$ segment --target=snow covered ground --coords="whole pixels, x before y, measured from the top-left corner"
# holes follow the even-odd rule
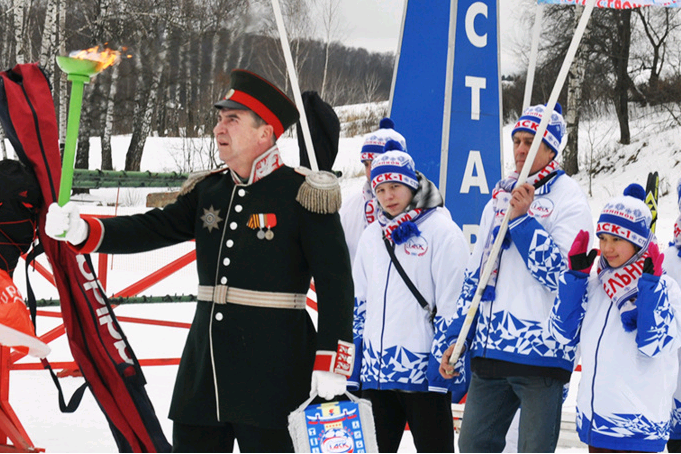
[[[580,130],[580,164],[582,171],[575,177],[589,196],[595,221],[606,200],[620,193],[631,182],[645,183],[648,171],[659,171],[661,183],[657,232],[660,245],[665,246],[671,240],[673,225],[678,215],[676,183],[681,175],[678,165],[681,160],[681,127],[665,122],[664,115],[653,110],[631,108],[632,145],[623,147],[617,143],[618,129],[614,116],[605,114],[601,117],[582,122]],[[118,452],[104,417],[88,391],[79,409],[74,414],[61,414],[58,408],[57,393],[47,371],[12,371],[9,400],[35,446],[50,452]],[[182,245],[150,254],[118,255],[111,258],[108,272],[107,293],[111,295],[186,252],[192,245]],[[179,357],[187,334],[186,329],[157,327],[123,322],[122,327],[139,359]],[[160,191],[156,189],[129,190],[101,189],[92,191],[90,196],[80,198],[85,213],[124,214],[143,210],[145,193]],[[170,440],[172,424],[167,415],[177,366],[152,366],[144,368],[149,394],[166,435]],[[206,144],[189,147],[180,139],[149,138],[142,162],[142,169],[152,171],[175,171],[186,155],[188,148],[195,149]],[[131,316],[189,323],[192,319],[194,303],[161,303],[153,304],[122,305],[115,310],[118,316]],[[335,168],[344,173],[341,183],[344,195],[356,190],[362,185],[362,167],[358,159],[362,137],[342,138]],[[198,282],[192,265],[146,291],[143,295],[194,294]],[[56,290],[36,272],[30,272],[30,280],[38,298],[58,298]],[[65,339],[61,337],[50,344],[53,350],[48,358],[51,362],[72,360]],[[298,165],[296,139],[284,138],[279,142],[284,159],[289,165]],[[121,170],[129,137],[114,137],[114,167]],[[510,139],[510,127],[505,127],[504,132],[505,173],[512,170],[512,145]],[[82,378],[68,377],[60,381],[68,397],[83,382]],[[38,317],[38,331],[41,335],[58,324],[58,318]],[[92,140],[90,168],[99,168],[99,142]],[[574,412],[574,395],[579,374],[574,374],[572,390],[565,405],[566,412]],[[590,182],[586,170],[592,165],[588,162],[598,163],[607,170],[595,175]],[[399,452],[415,452],[410,434],[406,433]],[[586,452],[586,447],[573,444],[559,446],[560,451]],[[25,291],[25,276],[18,270],[15,279],[20,290]],[[131,206],[123,207],[105,206],[114,204],[116,200]]]

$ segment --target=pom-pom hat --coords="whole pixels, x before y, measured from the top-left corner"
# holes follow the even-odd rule
[[[213,105],[217,108],[236,109],[241,110],[250,109],[262,118],[265,122],[273,127],[276,139],[280,137],[286,129],[298,121],[299,113],[294,103],[284,93],[271,83],[257,74],[241,69],[234,69],[230,75],[230,88],[223,99]]]
[[[384,152],[385,145],[389,140],[393,140],[399,142],[403,151],[407,150],[406,140],[401,134],[394,130],[394,122],[389,118],[383,118],[379,124],[379,130],[369,133],[365,135],[360,157],[360,161],[372,160]]]
[[[598,220],[596,232],[597,236],[604,233],[620,237],[632,243],[636,246],[643,248],[647,245],[652,235],[650,228],[652,217],[650,210],[644,201],[645,197],[645,191],[639,184],[631,184],[624,190],[624,194],[609,201],[605,206]]]
[[[554,110],[551,115],[543,140],[557,155],[559,151],[561,142],[566,132],[566,123],[562,115],[562,108],[559,103],[556,103]],[[546,109],[546,105],[537,105],[526,108],[522,115],[515,124],[511,134],[513,136],[518,131],[523,131],[536,134]]]
[[[398,148],[399,149],[390,149],[373,160],[371,171],[371,185],[374,192],[377,186],[383,183],[390,182],[400,183],[409,187],[415,190],[419,188],[418,178],[416,174],[414,162],[411,156]],[[399,142],[391,141],[389,146],[399,146]]]

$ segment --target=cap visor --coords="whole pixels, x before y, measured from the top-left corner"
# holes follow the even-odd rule
[[[226,100],[222,100],[214,104],[214,107],[221,109],[223,108],[228,109],[244,110],[248,110],[249,108],[248,107],[244,105],[228,99]]]

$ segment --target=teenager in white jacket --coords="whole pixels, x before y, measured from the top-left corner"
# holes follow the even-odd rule
[[[569,254],[571,268],[561,276],[559,294],[549,319],[549,331],[560,342],[572,345],[580,344],[582,373],[577,396],[577,429],[580,440],[588,445],[590,452],[659,452],[663,450],[670,433],[671,397],[676,386],[681,328],[681,291],[675,281],[662,273],[662,257],[650,231],[651,213],[643,201],[646,193],[641,186],[632,184],[619,196],[607,203],[599,218],[596,233],[599,239],[601,254],[597,274],[588,275],[597,251],[587,253],[588,235],[585,231],[578,234]]]
[[[364,141],[360,153],[360,160],[364,167],[366,175],[366,182],[362,185],[361,190],[344,199],[339,212],[350,256],[351,262],[353,264],[360,238],[365,228],[376,220],[377,204],[370,182],[370,174],[372,161],[385,152],[384,148],[386,143],[391,140],[398,142],[404,152],[408,150],[405,138],[394,129],[394,122],[389,118],[383,118],[379,124],[379,129],[364,136]]]
[[[371,400],[374,414],[378,445],[380,452],[396,452],[408,421],[418,452],[454,452],[450,386],[452,380],[444,380],[438,373],[441,352],[433,351],[433,339],[438,326],[441,333],[446,318],[453,316],[469,252],[468,245],[459,227],[453,222],[437,188],[421,174],[415,171],[412,158],[402,151],[390,150],[374,160],[371,172],[371,183],[378,200],[377,222],[370,224],[361,236],[353,269],[355,296],[354,341],[359,354],[349,385],[355,389],[361,384],[363,397]],[[424,301],[425,309],[398,271],[388,249],[389,247]],[[386,150],[398,145],[388,142]]]

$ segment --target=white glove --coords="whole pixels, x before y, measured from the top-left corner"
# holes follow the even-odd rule
[[[312,378],[310,396],[313,396],[315,393],[319,396],[327,400],[331,400],[336,396],[344,394],[347,386],[347,379],[345,376],[326,371],[313,371]]]
[[[72,202],[67,202],[62,208],[56,203],[51,203],[46,217],[45,232],[49,237],[59,241],[67,241],[74,245],[82,244],[87,238],[89,234],[89,229],[88,225],[80,216],[78,206]]]

